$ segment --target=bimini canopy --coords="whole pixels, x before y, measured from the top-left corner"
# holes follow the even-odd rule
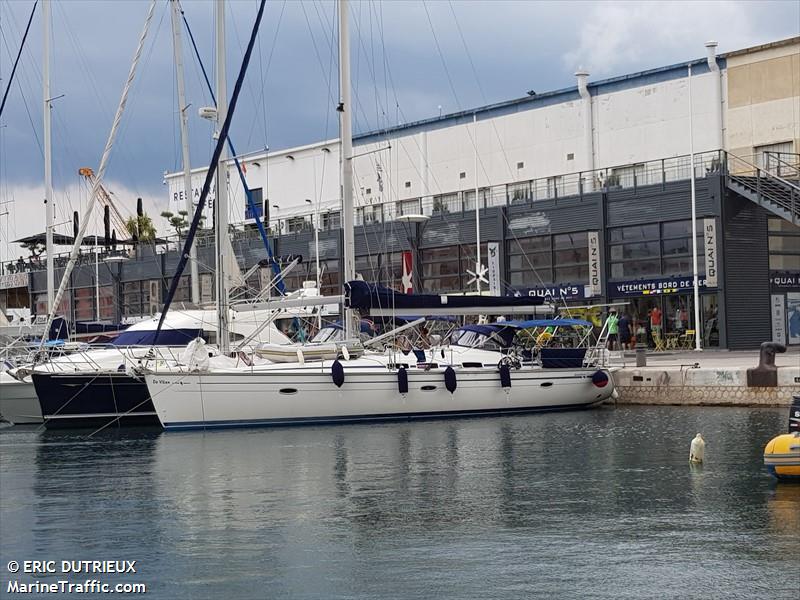
[[[457,345],[472,347],[483,345],[487,340],[491,340],[497,343],[502,347],[510,347],[516,334],[516,330],[511,327],[502,327],[502,324],[471,324],[460,327],[454,335],[456,340]]]
[[[579,319],[563,318],[565,319],[542,319],[518,321],[508,321],[495,324],[520,329],[530,329],[540,327],[561,327],[565,326],[578,327],[594,327],[591,322]]]

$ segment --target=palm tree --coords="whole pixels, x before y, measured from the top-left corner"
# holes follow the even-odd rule
[[[125,223],[125,227],[133,239],[142,242],[147,242],[154,241],[156,237],[156,229],[150,216],[143,212],[136,216],[132,216],[127,219]]]

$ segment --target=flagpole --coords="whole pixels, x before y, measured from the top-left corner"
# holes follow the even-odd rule
[[[695,168],[693,134],[692,78],[692,67],[689,63],[688,70],[689,125],[689,141],[691,172],[690,176],[691,188],[692,251],[693,257],[693,272],[695,339],[695,351],[701,351],[700,320],[700,302],[699,287],[697,235],[696,187],[695,182]]]

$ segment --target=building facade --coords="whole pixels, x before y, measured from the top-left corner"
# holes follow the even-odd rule
[[[768,339],[800,344],[800,187],[795,190],[800,146],[800,37],[717,56],[709,43],[706,58],[593,83],[579,70],[576,86],[358,136],[354,139],[357,271],[366,279],[401,286],[403,252],[413,252],[414,290],[441,293],[474,292],[479,219],[481,264],[492,274],[493,293],[544,295],[589,317],[597,314],[585,306],[621,302],[643,333],[656,306],[662,317],[664,334],[674,340],[696,330],[706,347],[751,348]],[[232,165],[227,175],[233,221],[240,221],[233,243],[243,269],[250,268],[266,255],[251,225],[259,217],[268,225],[278,256],[302,255],[305,261],[286,276],[289,288],[315,278],[318,252],[323,292],[340,292],[339,152],[337,139],[302,147],[242,157],[243,176],[252,195],[251,204]],[[73,276],[73,291],[63,311],[78,320],[145,315],[157,310],[179,256],[173,244],[157,251],[140,246],[128,262],[80,267]],[[202,300],[213,300],[214,241],[206,231],[198,240]],[[173,212],[186,206],[181,172],[165,176]],[[692,238],[696,243],[700,289],[700,323],[694,321]],[[29,285],[41,313],[44,273],[34,272]],[[258,288],[270,279],[268,268],[251,273],[251,286]],[[196,200],[205,169],[194,171],[192,195]],[[694,172],[696,229],[692,230],[691,173]],[[188,300],[189,284],[185,277],[178,300]],[[422,214],[428,220],[402,218]]]

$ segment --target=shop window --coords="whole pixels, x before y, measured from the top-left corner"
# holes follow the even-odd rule
[[[369,256],[364,256],[356,257],[355,262],[355,271],[362,276],[365,281],[370,282],[382,282],[379,260],[378,256],[367,255]]]
[[[796,235],[800,235],[800,226],[795,225],[783,219],[775,218],[770,218],[768,221],[768,228],[770,232],[779,232],[795,234]]]
[[[661,275],[660,265],[658,260],[646,260],[644,261],[631,261],[619,263],[612,263],[611,268],[611,277],[615,279],[629,279],[642,278]]]
[[[772,235],[769,238],[769,251],[774,252],[800,254],[800,236],[782,235],[778,236]]]
[[[575,233],[561,234],[553,237],[553,247],[557,249],[565,248],[588,247],[588,241],[587,232],[577,232]]]
[[[691,256],[686,257],[663,259],[663,275],[689,275],[693,274],[693,266]],[[704,272],[704,261],[698,261],[698,268],[699,272]]]
[[[466,273],[466,270],[475,271],[476,263],[477,259],[476,246],[474,245],[464,245],[460,247],[461,261],[461,271],[464,275],[464,280],[463,284],[466,288],[466,283],[472,276]],[[488,253],[487,244],[481,244],[481,261],[482,265],[486,266],[488,262]]]
[[[691,238],[679,238],[662,241],[662,250],[664,255],[685,254],[691,254]]]
[[[613,228],[609,230],[609,236],[610,242],[618,242],[659,239],[659,228],[658,224],[649,224],[647,225],[641,225]]]
[[[659,255],[659,246],[657,242],[642,242],[635,243],[616,245],[610,247],[610,254],[611,260],[619,260],[636,259],[651,258],[658,259]]]
[[[662,223],[662,238],[669,238],[687,236],[691,236],[691,220],[686,220],[682,221],[677,221]],[[701,229],[701,224],[698,220],[698,230]]]
[[[557,266],[555,270],[555,281],[559,283],[575,282],[579,283],[588,281],[589,275],[588,263],[586,264],[562,267],[563,266]]]
[[[782,255],[774,254],[769,256],[769,266],[770,270],[800,270],[800,255]]]

